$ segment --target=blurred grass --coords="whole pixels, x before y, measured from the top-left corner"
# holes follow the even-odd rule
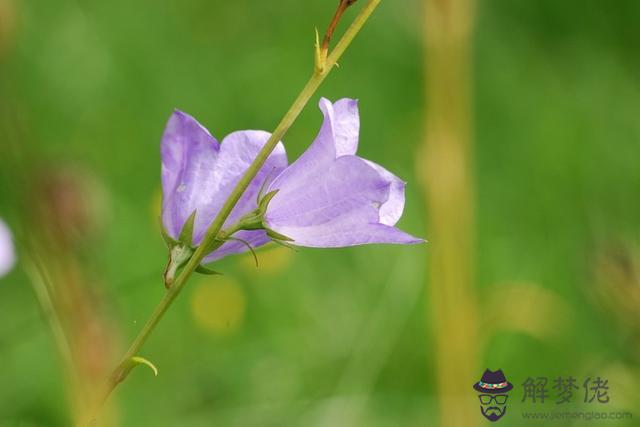
[[[25,145],[40,158],[38,164],[74,164],[91,173],[107,190],[106,227],[90,252],[92,273],[99,277],[126,346],[163,294],[160,276],[166,254],[151,210],[159,187],[159,137],[173,107],[195,115],[218,139],[238,128],[272,129],[312,70],[313,27],[323,28],[334,10],[326,1],[299,2],[142,0],[138,2],[75,0],[17,2],[2,0],[3,29],[14,28],[9,38],[0,30],[0,105],[6,126],[23,129]],[[637,1],[495,1],[478,3],[475,43],[475,98],[478,286],[482,308],[499,283],[528,282],[548,290],[570,308],[571,318],[562,339],[546,340],[522,332],[502,331],[492,336],[480,364],[503,369],[509,376],[602,373],[622,364],[616,372],[637,372],[639,359],[613,316],[595,306],[587,291],[595,284],[591,261],[606,241],[640,241],[640,170],[637,166],[640,138],[639,7]],[[427,333],[422,293],[404,294],[403,284],[423,283],[423,253],[427,247],[364,247],[329,251],[305,249],[291,255],[291,262],[259,274],[242,258],[227,259],[218,267],[234,280],[247,305],[237,330],[223,335],[198,327],[189,303],[200,287],[194,282],[164,320],[143,353],[161,370],[157,379],[145,370],[136,371],[117,393],[122,425],[318,425],[332,415],[331,408],[359,408],[353,424],[366,426],[429,425],[436,415],[432,340]],[[360,154],[383,164],[409,182],[403,228],[429,239],[428,216],[421,201],[414,158],[424,132],[421,1],[382,2],[382,6],[319,93],[330,98],[359,97],[362,120]],[[0,422],[53,426],[69,424],[58,359],[26,276],[17,270],[0,285],[0,378],[6,386],[0,388]],[[291,160],[301,153],[313,138],[322,117],[311,103],[284,140]],[[0,182],[0,214],[17,228],[21,218],[9,201],[25,190],[19,181],[6,176]],[[354,377],[349,369],[363,353],[380,355]],[[397,299],[388,321],[375,320],[388,294]],[[0,139],[0,160],[6,143]]]

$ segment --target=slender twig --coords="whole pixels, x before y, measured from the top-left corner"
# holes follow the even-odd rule
[[[343,14],[349,6],[353,5],[357,0],[340,0],[339,5],[325,33],[322,44],[322,49],[324,52],[328,52],[331,39],[334,32]]]
[[[92,415],[88,422],[93,421],[111,393],[119,383],[125,379],[131,370],[131,358],[136,356],[170,306],[182,290],[188,279],[215,245],[230,233],[221,230],[224,223],[248,186],[265,162],[272,151],[294,122],[310,99],[370,16],[381,0],[369,0],[365,5],[327,58],[324,66],[320,69],[316,67],[311,77],[302,90],[257,156],[242,177],[209,227],[201,243],[167,292],[127,351],[109,379],[104,392],[91,411]],[[356,0],[340,1],[340,8],[345,3],[352,4]]]

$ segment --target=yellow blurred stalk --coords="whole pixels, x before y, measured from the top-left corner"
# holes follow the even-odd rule
[[[7,52],[13,43],[15,23],[15,9],[14,0],[0,0],[0,58],[4,57]]]
[[[28,274],[43,315],[50,328],[64,368],[65,385],[71,418],[76,426],[85,416],[85,412],[91,398],[96,395],[110,366],[113,337],[100,313],[96,299],[90,290],[77,261],[71,257],[65,260],[49,253],[45,254],[31,246],[25,264],[25,269]],[[117,426],[113,411],[105,423],[95,424],[97,426]]]
[[[424,145],[418,158],[418,165],[428,206],[429,265],[428,270],[428,283],[429,325],[433,328],[435,365],[436,391],[441,426],[472,427],[480,423],[476,394],[470,392],[472,384],[478,379],[478,347],[474,260],[474,247],[475,237],[472,169],[471,94],[470,82],[471,64],[471,42],[474,8],[474,0],[425,0],[425,20],[426,130]]]
[[[87,250],[83,243],[95,237],[101,221],[96,206],[100,205],[95,195],[100,193],[100,188],[92,183],[92,177],[66,168],[45,168],[37,172],[25,165],[21,181],[32,197],[22,201],[24,213],[21,217],[24,221],[22,237],[24,263],[45,319],[50,326],[57,349],[62,361],[71,418],[75,424],[82,420],[91,400],[101,389],[105,377],[109,372],[117,331],[111,327],[105,312],[100,275],[82,259]],[[105,422],[94,426],[113,426],[118,425],[113,411]],[[24,165],[37,164],[37,157],[24,153],[33,161]]]
[[[61,360],[65,391],[69,405],[70,418],[75,426],[84,417],[89,403],[102,387],[113,360],[112,354],[118,334],[104,309],[106,305],[102,292],[103,286],[99,270],[87,261],[92,258],[86,254],[90,248],[99,247],[99,236],[104,226],[103,207],[100,195],[102,190],[91,174],[78,172],[73,168],[61,166],[49,167],[34,148],[38,146],[24,136],[25,132],[11,106],[3,104],[0,99],[0,132],[7,137],[0,146],[0,158],[7,159],[1,172],[13,186],[15,197],[12,207],[19,221],[16,225],[17,245],[20,252],[19,256],[32,285],[44,319],[50,327],[57,353]],[[113,409],[104,422],[93,426],[117,426],[117,419]]]

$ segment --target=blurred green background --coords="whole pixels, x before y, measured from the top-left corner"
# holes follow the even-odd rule
[[[236,129],[273,129],[312,71],[314,27],[324,28],[334,11],[336,1],[88,0],[0,0],[0,157],[2,168],[0,212],[21,239],[39,219],[31,210],[47,208],[71,221],[54,220],[56,228],[76,235],[49,262],[71,268],[82,296],[65,305],[70,312],[87,298],[86,328],[93,339],[106,329],[110,345],[87,340],[87,352],[112,368],[165,292],[160,278],[167,254],[159,233],[159,139],[173,107],[191,113],[219,139]],[[640,167],[640,3],[636,0],[601,1],[493,0],[476,4],[473,39],[474,183],[477,228],[475,288],[479,313],[507,312],[478,325],[483,344],[476,377],[468,379],[469,393],[485,367],[502,368],[516,387],[505,425],[544,425],[518,418],[522,410],[557,410],[555,404],[522,404],[519,386],[527,376],[601,376],[609,379],[611,401],[603,410],[632,411],[640,405],[640,282]],[[423,3],[416,0],[384,1],[284,139],[291,161],[310,144],[321,123],[318,96],[359,98],[362,124],[359,155],[380,163],[408,182],[402,228],[431,241],[422,247],[371,246],[332,250],[270,248],[260,252],[259,269],[247,255],[225,259],[217,266],[223,277],[194,277],[141,353],[160,368],[157,379],[146,369],[137,369],[113,395],[110,424],[128,426],[418,426],[447,425],[448,414],[439,413],[428,287],[428,252],[439,242],[430,240],[429,214],[418,176],[424,166],[417,154],[425,132]],[[63,426],[72,424],[64,368],[46,310],[39,305],[31,276],[21,266],[0,281],[0,426]],[[630,419],[601,425],[640,425]],[[29,259],[29,245],[23,245],[21,259]]]

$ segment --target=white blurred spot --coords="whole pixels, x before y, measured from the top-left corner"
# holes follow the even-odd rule
[[[5,276],[13,267],[16,261],[13,242],[11,233],[9,229],[5,223],[0,219],[0,277]]]

